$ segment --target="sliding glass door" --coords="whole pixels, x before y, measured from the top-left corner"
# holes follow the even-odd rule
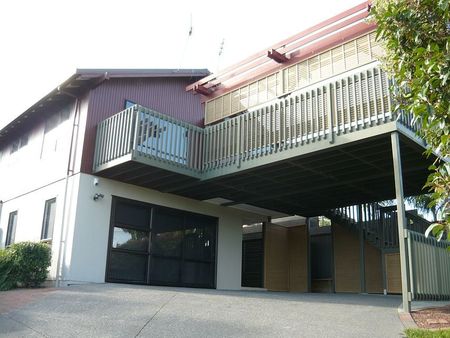
[[[213,288],[215,284],[215,263],[217,218],[187,212],[175,209],[153,205],[118,198],[114,198],[113,205],[106,280],[112,282],[122,282],[159,285],[199,287]]]

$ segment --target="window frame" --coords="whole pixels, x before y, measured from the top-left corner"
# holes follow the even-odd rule
[[[125,99],[124,102],[124,109],[126,109],[130,108],[135,105],[137,104],[137,103],[131,100],[127,99]]]
[[[55,215],[53,218],[53,223],[49,228],[49,222],[52,209],[51,210],[52,205],[55,209],[54,212],[56,216],[56,198],[57,197],[46,200],[45,202],[43,218],[41,232],[41,240],[52,240],[54,228],[55,220]],[[49,229],[50,227],[51,229],[51,233],[49,237]]]
[[[17,225],[18,211],[16,210],[9,213],[8,224],[6,236],[5,241],[5,247],[9,246],[12,244],[14,244]]]

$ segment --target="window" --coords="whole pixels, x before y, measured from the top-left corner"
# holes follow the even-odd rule
[[[135,105],[136,105],[136,103],[130,100],[125,100],[124,108],[127,109]]]
[[[67,133],[64,127],[60,127],[64,123],[69,120],[70,116],[71,110],[70,106],[66,106],[59,111],[53,114],[47,118],[45,122],[44,137],[41,152],[41,158],[45,158],[52,155],[62,148],[64,143],[63,140],[67,139]]]
[[[17,211],[16,211],[9,213],[8,225],[7,232],[6,236],[5,247],[10,245],[14,243],[15,237],[16,228],[17,224]]]
[[[45,203],[44,214],[43,219],[43,223],[41,235],[41,239],[50,239],[52,238],[55,219],[56,207],[56,198],[52,198],[54,199],[47,200]]]

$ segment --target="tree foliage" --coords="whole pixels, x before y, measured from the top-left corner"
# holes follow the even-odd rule
[[[427,156],[434,152],[438,154],[443,158],[450,158],[450,139],[449,135],[450,121],[450,0],[376,0],[371,10],[371,18],[377,22],[377,37],[382,41],[385,51],[385,57],[381,60],[384,67],[393,79],[395,84],[394,96],[397,102],[396,110],[402,112],[412,112],[414,117],[413,122],[419,125],[419,134],[428,143]],[[450,164],[442,160],[437,160],[430,168],[431,172],[425,185],[431,195],[430,207],[438,206],[441,211],[440,220],[432,225],[427,233],[431,232],[440,239],[445,232],[450,241]]]

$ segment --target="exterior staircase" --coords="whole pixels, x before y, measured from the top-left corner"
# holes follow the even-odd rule
[[[363,231],[364,240],[381,250],[388,249],[398,249],[399,245],[396,206],[389,206],[385,207],[377,203],[365,203],[367,204],[356,205],[334,209],[324,213],[331,221],[345,227],[351,231],[358,234]],[[407,225],[407,229],[423,234],[431,223],[418,215],[416,210],[411,210],[406,212]]]

